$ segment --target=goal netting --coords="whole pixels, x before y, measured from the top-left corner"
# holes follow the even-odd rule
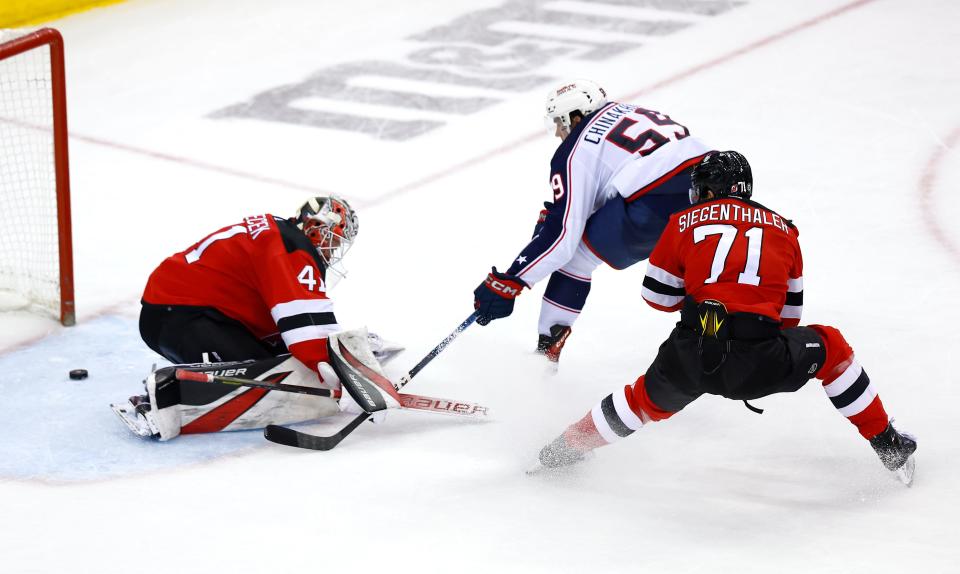
[[[66,121],[62,39],[55,30],[0,29],[0,312],[15,309],[40,310],[52,314],[68,325],[74,322],[73,282],[66,138]]]

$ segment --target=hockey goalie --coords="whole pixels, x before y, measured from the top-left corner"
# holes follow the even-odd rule
[[[352,360],[358,367],[383,376],[380,364],[403,349],[363,330],[341,332],[327,290],[346,274],[341,261],[356,239],[359,227],[357,215],[345,199],[332,195],[309,199],[291,219],[265,214],[246,217],[242,222],[219,229],[183,251],[166,258],[150,276],[143,295],[139,327],[143,340],[150,348],[175,365],[153,371],[145,381],[146,393],[110,406],[135,434],[166,440],[185,434],[260,428],[317,419],[342,411],[355,414],[370,413],[375,423],[382,419],[387,409],[401,406],[394,388],[370,388],[348,380],[343,393],[337,366]],[[323,390],[311,395],[269,389],[270,384],[282,388],[314,388]],[[215,383],[217,377],[251,381],[258,386]],[[191,372],[208,374],[208,378],[182,376]]]

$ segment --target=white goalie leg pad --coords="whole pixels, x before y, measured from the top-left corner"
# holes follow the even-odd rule
[[[271,391],[258,388],[238,387],[234,391],[210,403],[202,405],[179,405],[183,433],[213,432],[264,428],[270,424],[285,425],[313,420],[336,414],[339,410],[336,399],[277,390]],[[261,381],[335,390],[339,386],[333,380],[330,385],[322,382],[315,372],[293,357],[289,356],[277,364],[277,358],[240,363],[246,372],[229,375]],[[207,372],[217,374],[225,370],[239,370],[236,364],[214,364]]]
[[[146,381],[146,386],[151,409],[143,414],[152,431],[163,442],[179,436],[181,428],[180,405],[175,404],[161,408],[157,408],[158,378],[162,378],[165,370],[155,371],[149,375]],[[167,382],[163,384],[176,384]]]
[[[333,415],[339,412],[337,401],[331,398],[279,391],[270,391],[257,401],[255,405],[250,408],[223,428],[222,431],[257,429],[263,428],[269,425],[286,425],[309,421]],[[240,395],[254,391],[263,392],[259,389],[243,389],[233,400],[242,400]]]

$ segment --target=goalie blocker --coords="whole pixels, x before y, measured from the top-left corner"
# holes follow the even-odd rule
[[[141,436],[155,436],[164,441],[186,434],[262,428],[272,424],[284,425],[318,419],[336,414],[343,408],[333,396],[337,395],[341,385],[363,410],[370,413],[401,407],[401,399],[393,385],[384,375],[379,362],[370,347],[366,329],[338,333],[329,337],[331,364],[338,377],[320,378],[298,360],[288,355],[263,360],[171,366],[156,370],[145,381],[147,394],[133,397],[126,403],[110,405],[112,409],[133,432]],[[269,389],[176,379],[177,368],[224,377],[238,377],[275,385],[298,386],[329,390],[331,396],[273,391]]]
[[[384,374],[378,362],[365,344],[366,332],[350,331],[329,337],[328,347],[330,363],[343,388],[364,413],[372,413],[402,406],[402,400],[395,386]]]

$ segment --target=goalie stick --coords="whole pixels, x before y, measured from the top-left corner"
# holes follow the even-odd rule
[[[348,424],[332,435],[313,435],[278,425],[269,425],[264,430],[264,435],[267,440],[283,445],[322,451],[330,450],[335,447],[369,417],[370,413],[363,413],[351,420]],[[391,383],[397,391],[401,389],[468,327],[478,318],[475,311],[469,316],[452,332],[446,337],[415,366],[396,383]]]
[[[176,369],[175,376],[178,380],[211,383],[216,383],[317,396],[337,398],[341,397],[341,391],[321,388],[279,383],[273,384],[245,378],[223,376],[183,369]],[[402,407],[406,409],[449,415],[474,418],[482,418],[489,415],[489,409],[479,404],[456,400],[406,393],[400,393]]]

